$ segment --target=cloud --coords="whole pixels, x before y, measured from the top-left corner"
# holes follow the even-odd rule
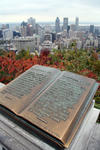
[[[16,18],[20,20],[18,21],[25,20],[26,20],[26,17],[32,16],[37,19],[35,20],[42,21],[54,21],[57,16],[58,16],[62,19],[64,17],[69,17],[71,21],[77,16],[81,18],[79,19],[82,21],[97,21],[99,20],[100,12],[100,0],[83,0],[85,1],[79,0],[3,0],[1,1],[0,2],[0,18],[1,22],[5,20],[6,22],[9,21],[16,21]]]

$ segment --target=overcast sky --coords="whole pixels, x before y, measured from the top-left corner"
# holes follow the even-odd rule
[[[55,21],[55,20],[57,16],[61,18],[61,22],[63,17],[68,17],[70,22],[75,20],[75,17],[79,17],[81,23],[82,22],[99,22],[100,24],[100,0],[0,0],[0,22],[20,22],[24,20],[26,21],[28,17],[29,18],[31,16],[36,19],[37,22],[41,21],[45,22],[46,21]]]

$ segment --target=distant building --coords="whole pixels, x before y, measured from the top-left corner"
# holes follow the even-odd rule
[[[79,18],[77,16],[75,20],[76,30],[78,30],[79,24]]]
[[[4,31],[0,30],[0,39],[4,38],[3,37],[3,32]]]
[[[69,32],[70,28],[69,24],[68,27],[67,32]]]
[[[30,17],[27,22],[29,22],[27,23],[33,26],[33,28],[35,28],[36,22],[36,20],[34,18]]]
[[[56,39],[56,33],[51,33],[52,35],[52,42],[54,43]]]
[[[3,31],[2,29],[3,39],[4,40],[9,40],[13,39],[13,32],[9,29],[4,29]]]
[[[9,29],[9,24],[2,24],[2,27],[0,28],[5,29]]]
[[[60,41],[62,38],[62,34],[61,33],[57,33],[56,38],[57,41]]]
[[[22,37],[26,37],[27,35],[27,23],[23,21],[21,24],[21,35]]]
[[[27,22],[28,22],[29,26],[31,29],[33,33],[31,34],[36,33],[36,20],[34,18],[30,17]]]
[[[33,26],[30,24],[28,24],[27,27],[27,36],[33,36],[34,32]]]
[[[9,29],[9,24],[6,24],[6,28]]]
[[[94,48],[98,48],[98,39],[95,39],[94,42]]]
[[[21,37],[21,33],[17,31],[13,31],[13,38],[17,37]]]
[[[55,23],[55,29],[56,33],[59,33],[60,31],[60,20],[57,16]]]
[[[100,34],[98,37],[98,48],[100,48]]]
[[[82,47],[82,41],[78,40],[77,43],[77,49],[81,49]]]
[[[71,32],[72,31],[76,31],[76,25],[75,24],[71,24],[70,27]]]
[[[48,32],[47,31],[44,35],[44,41],[51,41],[52,43],[52,34]]]
[[[95,35],[98,36],[99,34],[99,29],[95,29]]]
[[[48,49],[51,50],[52,48],[52,42],[47,40],[48,41],[44,41],[41,45],[43,50],[44,49]]]
[[[67,30],[64,30],[62,33],[62,37],[65,38],[67,37]]]
[[[44,30],[46,32],[52,32],[52,30],[50,25],[45,25]]]
[[[68,30],[68,18],[63,18],[63,30]]]
[[[95,29],[94,31],[94,25],[90,25],[90,33],[94,33]]]
[[[38,51],[39,47],[40,40],[39,36],[33,35],[35,36],[29,37],[22,37],[16,38],[13,40],[13,44],[19,52],[20,51],[23,49],[27,50],[27,49],[31,50],[29,51],[32,52],[37,49]]]
[[[44,40],[44,36],[45,32],[43,27],[42,27],[38,24],[36,24],[36,34],[39,35],[40,39],[40,42],[41,44]]]

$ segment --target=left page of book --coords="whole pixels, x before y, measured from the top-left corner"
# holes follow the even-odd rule
[[[0,105],[1,105],[7,108],[16,114],[17,114],[23,111],[30,103],[34,101],[38,95],[44,91],[56,78],[57,77],[60,75],[61,71],[57,69],[49,67],[42,66],[38,65],[36,65],[32,67],[17,78],[11,82],[10,83],[0,90]]]

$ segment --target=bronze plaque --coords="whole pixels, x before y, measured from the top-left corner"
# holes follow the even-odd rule
[[[95,83],[95,80],[91,79],[81,76],[71,73],[66,72],[62,72],[58,79],[56,79],[54,83],[53,83],[32,103],[22,112],[21,117],[22,115],[25,119],[26,118],[34,124],[38,126],[47,132],[60,140],[61,140],[61,142],[65,144],[69,137],[77,121],[76,119],[79,117],[80,113],[80,109],[83,110],[85,105],[89,106],[90,100],[86,105],[87,100],[87,96],[88,96],[91,89]],[[71,74],[72,76],[69,75]]]
[[[62,72],[58,70],[53,68],[36,65],[27,71],[15,80],[13,81],[9,84],[0,91],[0,104],[8,108],[12,111],[16,113],[16,115],[20,116],[24,118],[41,129],[54,137],[60,141],[65,147],[66,143],[70,143],[71,139],[70,137],[74,134],[74,130],[78,125],[81,119],[84,115],[92,100],[92,98],[98,86],[95,80],[72,73],[64,71]]]

